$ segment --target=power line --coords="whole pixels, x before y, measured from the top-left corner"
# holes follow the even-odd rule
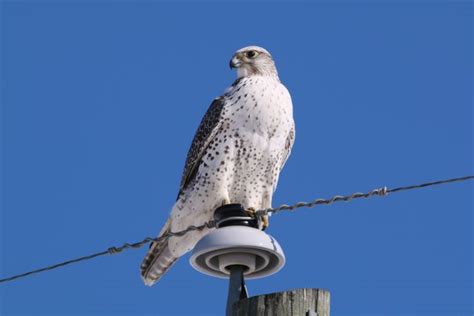
[[[465,181],[474,179],[473,175],[461,177],[413,185],[405,186],[389,189],[386,187],[375,189],[366,193],[357,192],[350,195],[337,195],[327,199],[318,199],[308,202],[300,202],[290,205],[280,205],[279,207],[256,211],[255,214],[259,217],[270,214],[276,214],[285,211],[293,211],[301,207],[311,208],[323,204],[329,205],[335,202],[345,201],[349,201],[360,198],[368,198],[374,196],[385,196],[389,193],[393,193],[422,188],[449,183]],[[184,230],[176,232],[170,232],[156,238],[147,237],[140,241],[133,243],[125,243],[119,247],[111,247],[104,251],[81,257],[69,260],[56,264],[9,277],[0,279],[0,283],[8,282],[31,275],[55,269],[75,263],[92,259],[101,256],[120,253],[125,250],[130,249],[138,249],[151,242],[159,242],[174,237],[180,237],[192,231],[200,231],[206,228],[214,228],[216,224],[212,220],[202,225],[196,226],[190,226]]]
[[[324,204],[328,205],[336,202],[345,201],[349,201],[353,199],[362,198],[367,198],[375,195],[378,196],[384,196],[389,193],[393,193],[421,188],[438,185],[469,180],[474,179],[474,176],[463,176],[465,177],[454,178],[419,184],[399,187],[393,189],[389,189],[386,187],[375,189],[367,193],[360,193],[360,192],[345,196],[337,195],[329,199],[318,199],[308,202],[299,202],[292,205],[281,205],[276,208],[269,208],[271,209],[257,211],[257,215],[261,215],[274,214],[283,211],[291,211],[298,208],[304,207],[311,208],[317,205]]]

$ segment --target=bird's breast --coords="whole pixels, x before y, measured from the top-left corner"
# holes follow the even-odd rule
[[[286,126],[292,122],[292,108],[291,99],[287,90],[281,83],[273,79],[267,80],[263,78],[247,78],[243,80],[227,95],[226,94],[228,105],[223,113],[224,123],[230,130],[238,130],[252,134],[257,134],[270,139],[280,133],[286,133]]]

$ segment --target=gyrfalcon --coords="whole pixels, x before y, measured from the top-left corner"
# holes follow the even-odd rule
[[[277,185],[279,174],[288,158],[294,142],[295,135],[292,104],[289,92],[280,81],[273,59],[269,52],[261,47],[249,46],[239,50],[233,55],[229,67],[237,69],[237,80],[226,90],[224,94],[213,101],[198,127],[187,156],[178,196],[170,215],[160,234],[183,230],[192,225],[201,225],[211,220],[215,209],[225,204],[238,203],[250,211],[270,208],[273,194]],[[182,237],[174,237],[162,242],[153,242],[141,266],[141,275],[146,285],[152,285],[160,279],[176,261],[181,256],[192,249],[195,245],[209,230],[191,232]],[[268,218],[264,218],[263,225],[268,227]]]

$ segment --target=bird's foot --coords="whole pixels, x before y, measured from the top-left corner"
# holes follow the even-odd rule
[[[245,211],[249,216],[255,218],[256,216],[256,209],[252,207],[248,207]]]
[[[222,205],[221,206],[227,205],[232,203],[231,202],[229,198],[225,198],[222,202]]]
[[[268,228],[269,226],[269,216],[267,215],[263,215],[262,218],[262,230],[264,230]]]
[[[268,215],[265,215],[261,216],[261,222],[259,218],[259,229],[264,230],[269,227],[269,217]],[[247,214],[251,217],[253,218],[257,218],[256,209],[252,207],[248,207],[246,210]]]

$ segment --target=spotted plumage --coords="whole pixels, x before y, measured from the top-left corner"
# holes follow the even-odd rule
[[[209,143],[215,137],[213,137],[218,131],[219,127],[222,123],[221,119],[221,115],[225,102],[225,98],[219,97],[214,100],[207,111],[200,124],[192,142],[192,144],[188,152],[180,186],[178,197],[184,193],[190,182],[195,178],[201,159],[208,147]]]
[[[238,78],[230,88],[220,97],[213,101],[200,124],[188,153],[177,200],[160,235],[169,231],[180,231],[191,225],[200,225],[210,220],[216,207],[230,203],[241,203],[246,209],[255,210],[271,207],[272,196],[278,181],[279,174],[289,155],[294,141],[294,127],[291,98],[286,88],[281,84],[271,55],[263,48],[252,46],[237,51],[230,62],[231,68],[236,68]],[[182,237],[174,237],[165,242],[153,243],[141,266],[141,273],[145,283],[152,286],[173,264],[182,255],[193,248],[196,243],[207,231],[189,233]]]

